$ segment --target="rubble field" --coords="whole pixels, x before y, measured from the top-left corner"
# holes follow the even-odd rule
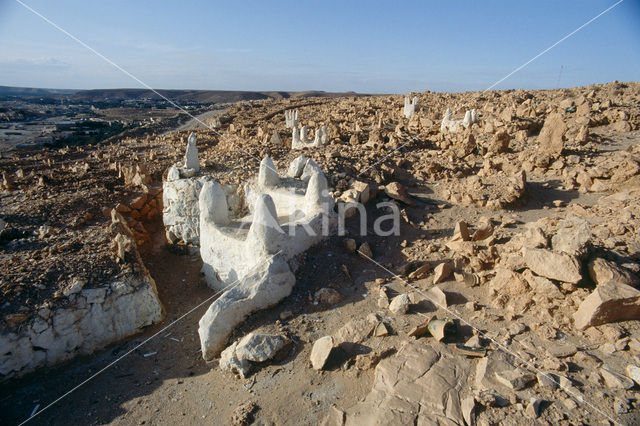
[[[297,257],[293,291],[278,304],[250,314],[228,337],[225,351],[205,362],[198,337],[198,321],[219,293],[208,287],[194,241],[182,241],[163,227],[163,183],[170,181],[171,166],[183,160],[189,132],[180,131],[114,140],[104,144],[1,154],[0,229],[0,344],[1,378],[0,419],[17,424],[155,333],[162,333],[38,416],[37,421],[48,424],[85,423],[378,424],[638,424],[640,420],[640,172],[640,84],[615,82],[567,89],[446,93],[424,92],[411,95],[268,100],[237,103],[209,119],[211,129],[195,130],[200,171],[225,187],[239,187],[256,175],[265,156],[283,174],[301,154],[321,168],[337,210],[356,201],[366,205],[366,219],[357,211],[349,211],[345,235],[332,234]],[[378,202],[392,203],[399,213],[399,233],[387,236],[374,233],[374,222],[394,209],[377,207]]]

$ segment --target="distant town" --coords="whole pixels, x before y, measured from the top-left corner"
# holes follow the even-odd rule
[[[9,150],[31,148],[39,146],[56,146],[97,143],[126,130],[157,125],[169,120],[171,126],[180,124],[179,115],[185,120],[190,118],[164,99],[156,98],[98,100],[77,100],[66,95],[46,96],[12,95],[2,95],[0,99],[0,150],[5,151]],[[181,102],[180,107],[197,112],[204,107],[210,107],[211,103]]]
[[[40,146],[57,147],[67,145],[80,145],[97,143],[125,132],[136,134],[174,130],[194,116],[237,102],[288,98],[293,97],[324,97],[343,96],[345,93],[331,93],[318,91],[298,92],[271,91],[267,92],[202,90],[99,89],[91,90],[74,90],[27,88],[0,86],[0,152],[5,151],[36,148]]]

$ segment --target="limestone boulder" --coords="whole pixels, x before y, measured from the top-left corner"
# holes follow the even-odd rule
[[[274,335],[258,333],[250,333],[240,340],[236,348],[236,354],[238,358],[254,362],[263,362],[274,357],[277,353],[288,344],[288,339],[282,335]]]
[[[557,252],[562,252],[570,255],[583,256],[586,252],[587,245],[591,238],[591,231],[589,223],[584,219],[576,217],[570,217],[559,222],[557,230],[551,241],[553,250]]]
[[[258,262],[258,266],[250,273],[232,285],[234,286],[223,293],[218,299],[214,301],[199,322],[199,332],[203,358],[206,360],[210,360],[221,352],[229,336],[235,327],[240,323],[250,314],[258,310],[267,308],[274,305],[290,294],[295,284],[295,277],[281,254]]]
[[[594,258],[589,261],[588,268],[589,274],[592,280],[597,284],[601,284],[608,281],[614,281],[636,287],[640,284],[640,279],[630,271],[618,265],[614,262],[599,258]]]
[[[561,154],[564,147],[564,143],[563,140],[567,127],[561,114],[554,113],[549,115],[546,119],[538,137],[539,149],[540,154],[554,158],[558,158]]]
[[[389,310],[393,313],[398,315],[405,314],[409,311],[410,299],[407,294],[400,294],[392,299],[389,305]]]
[[[579,329],[585,329],[589,327],[617,321],[626,320],[640,319],[640,291],[628,285],[615,281],[608,281],[597,286],[595,290],[581,303],[577,311],[573,316],[575,327]]]

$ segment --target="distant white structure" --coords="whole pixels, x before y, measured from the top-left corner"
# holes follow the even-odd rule
[[[298,124],[298,110],[286,110],[285,113],[285,117],[286,127],[287,129],[292,128],[296,128]]]
[[[185,169],[192,169],[196,172],[198,172],[200,168],[199,169],[198,151],[196,145],[197,138],[195,134],[191,133],[188,138],[188,142],[185,157],[184,165]]]
[[[310,140],[307,136],[308,131],[306,126],[304,126],[299,130],[296,126],[292,131],[292,149],[301,149],[307,147],[317,147],[325,145],[329,142],[328,132],[328,128],[326,125],[322,125],[315,133],[314,140]]]
[[[412,100],[407,96],[405,96],[403,113],[406,119],[407,118],[411,118],[415,113],[417,106],[417,96],[414,96]]]
[[[450,109],[448,108],[445,113],[441,125],[441,129],[442,133],[445,129],[451,132],[457,132],[461,126],[467,128],[478,121],[477,113],[475,109],[467,110],[463,119],[461,120],[456,120],[452,119],[452,114]]]

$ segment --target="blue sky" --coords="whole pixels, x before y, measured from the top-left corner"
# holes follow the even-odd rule
[[[352,91],[371,93],[398,93],[427,90],[444,91],[483,90],[612,4],[616,0],[546,1],[310,1],[163,1],[21,0],[155,89],[305,90]],[[142,86],[12,0],[0,0],[0,85],[82,89]],[[640,0],[627,0],[504,82],[496,88],[550,88],[565,87],[618,80],[640,80]]]

